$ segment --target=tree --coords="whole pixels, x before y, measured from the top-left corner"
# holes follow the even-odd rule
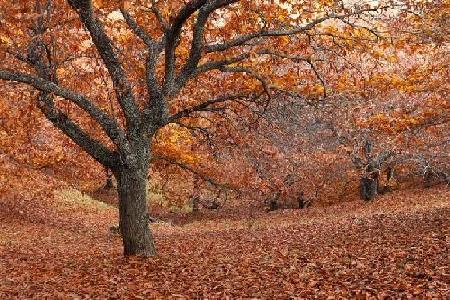
[[[263,107],[271,98],[271,89],[287,89],[298,79],[290,61],[306,62],[316,83],[305,88],[310,92],[326,96],[326,86],[309,54],[290,55],[311,39],[327,36],[335,38],[328,30],[338,22],[343,26],[360,30],[362,26],[354,23],[357,19],[369,18],[386,8],[378,6],[359,8],[347,7],[341,2],[320,1],[316,4],[300,4],[295,1],[283,1],[283,5],[264,1],[215,0],[165,1],[111,1],[71,0],[65,1],[37,0],[31,4],[27,1],[2,5],[12,13],[8,16],[3,16],[6,30],[1,35],[4,64],[0,70],[0,80],[27,84],[39,92],[36,106],[46,118],[105,168],[112,171],[118,183],[120,223],[125,255],[151,256],[157,253],[148,224],[146,196],[146,187],[150,163],[154,156],[152,140],[160,130],[170,124],[186,122],[193,117],[202,117],[202,113],[230,109],[239,110],[243,102],[249,103],[246,107]],[[106,68],[108,76],[105,86],[111,84],[120,112],[107,111],[104,104],[87,94],[94,94],[86,79],[97,80]],[[77,76],[65,76],[67,61],[78,59],[78,64],[92,69],[91,74],[81,79]],[[82,59],[76,55],[87,34],[95,50]],[[61,106],[62,100],[76,106],[77,113],[70,113]],[[120,12],[121,24],[116,26],[109,15]],[[88,119],[96,124],[92,129],[82,125]],[[29,25],[29,35],[16,23],[18,19],[23,26]],[[330,47],[330,41],[322,40],[324,47]],[[97,63],[98,56],[102,62],[101,67]],[[67,22],[75,27],[64,27]],[[307,50],[314,51],[315,44]],[[73,18],[75,12],[79,22]]]

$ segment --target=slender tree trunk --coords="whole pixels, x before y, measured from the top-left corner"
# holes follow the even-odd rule
[[[147,191],[148,157],[149,147],[144,146],[142,151],[136,151],[136,165],[121,168],[117,174],[119,201],[120,227],[122,236],[124,249],[124,255],[152,256],[156,254],[155,244],[148,224]]]
[[[378,193],[378,178],[374,179],[369,177],[363,177],[361,178],[360,179],[360,194],[362,199],[366,201],[369,201],[375,198]]]

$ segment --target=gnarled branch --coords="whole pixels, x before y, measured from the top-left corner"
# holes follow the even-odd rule
[[[41,111],[51,123],[74,141],[80,147],[101,164],[110,169],[113,170],[120,164],[119,154],[110,150],[99,141],[93,138],[65,114],[54,106],[54,102],[50,94],[43,92],[39,97],[38,106]]]

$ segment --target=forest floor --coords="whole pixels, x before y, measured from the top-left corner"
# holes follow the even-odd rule
[[[234,298],[293,299],[387,299],[391,298],[450,299],[450,191],[445,186],[424,190],[399,191],[382,196],[370,204],[357,201],[343,203],[326,208],[312,207],[305,210],[282,210],[269,213],[260,212],[238,216],[224,212],[211,212],[182,226],[161,223],[152,225],[158,251],[158,257],[144,259],[123,257],[120,237],[108,229],[117,222],[117,208],[94,201],[76,201],[63,193],[54,199],[36,200],[29,198],[0,198],[0,299],[145,299],[164,298],[180,299],[201,298],[215,299]]]

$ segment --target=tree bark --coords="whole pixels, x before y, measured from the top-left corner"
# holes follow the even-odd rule
[[[378,180],[377,178],[363,177],[361,178],[360,179],[360,194],[362,199],[366,201],[369,201],[375,198],[378,193]]]
[[[113,179],[113,173],[108,169],[107,168],[106,173],[107,179],[105,184],[103,188],[106,190],[110,190],[114,188]]]
[[[123,240],[124,254],[126,256],[136,255],[141,256],[152,256],[156,255],[156,250],[153,237],[150,230],[148,223],[147,190],[148,158],[145,154],[149,152],[148,147],[144,147],[144,151],[136,151],[135,159],[136,163],[129,166],[125,166],[120,168],[117,175],[119,200],[120,228]]]
[[[364,176],[360,180],[360,193],[362,200],[369,201],[373,199],[378,195],[380,188],[379,189],[380,169],[380,162],[379,158],[374,159],[369,156],[367,165]]]

